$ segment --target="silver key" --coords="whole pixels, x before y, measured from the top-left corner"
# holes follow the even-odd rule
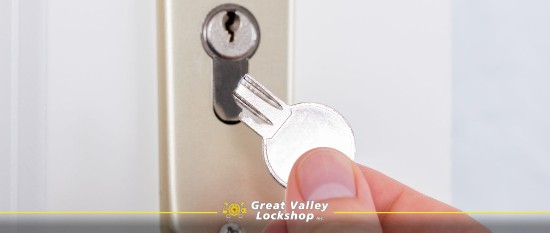
[[[272,94],[252,77],[247,74],[242,77],[233,95],[235,101],[243,109],[239,116],[242,122],[251,128],[263,138],[263,151],[266,164],[273,177],[285,187],[294,162],[304,153],[314,148],[321,147],[329,147],[339,150],[353,160],[355,155],[355,145],[353,133],[350,127],[341,115],[334,110],[326,106],[313,103],[301,103],[289,106]]]

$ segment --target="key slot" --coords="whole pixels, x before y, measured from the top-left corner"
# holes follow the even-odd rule
[[[236,11],[227,11],[227,13],[224,17],[223,19],[226,31],[227,31],[230,36],[229,42],[233,42],[235,37],[235,33],[238,29],[240,25],[240,17],[234,12]]]

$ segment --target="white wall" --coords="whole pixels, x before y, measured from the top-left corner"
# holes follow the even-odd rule
[[[550,185],[550,26],[550,1],[522,0],[468,0],[466,1],[454,1],[453,10],[454,47],[453,60],[453,185],[454,203],[459,207],[467,210],[550,211]],[[540,228],[506,229],[504,222],[489,218],[486,222],[493,225],[502,232],[547,232],[550,227],[550,216],[525,216],[520,221],[517,217],[509,219],[513,222],[535,222]]]
[[[340,111],[353,127],[357,144],[357,161],[387,174],[425,193],[444,201],[451,201],[451,0],[411,1],[404,0],[384,1],[358,1],[350,0],[338,1],[296,0],[295,65],[295,102],[312,101],[326,104]]]

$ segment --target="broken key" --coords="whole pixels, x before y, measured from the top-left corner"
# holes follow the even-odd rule
[[[354,135],[350,127],[341,115],[334,110],[324,105],[312,103],[301,103],[293,105],[288,105],[273,95],[265,88],[248,74],[245,74],[239,82],[233,96],[242,111],[239,115],[240,120],[252,129],[263,138],[263,153],[266,164],[273,177],[281,184],[286,187],[290,172],[294,163],[301,155],[310,150],[319,147],[329,147],[339,150],[353,160],[355,153]]]

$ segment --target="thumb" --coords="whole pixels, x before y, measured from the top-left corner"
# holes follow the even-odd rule
[[[307,152],[298,159],[294,165],[290,174],[286,191],[287,212],[293,211],[297,213],[314,213],[316,218],[307,222],[300,220],[290,220],[286,222],[288,233],[307,232],[366,232],[381,233],[382,231],[378,218],[376,214],[367,214],[355,215],[337,214],[333,212],[360,211],[376,211],[369,186],[363,174],[353,161],[337,150],[326,148],[317,148]],[[305,203],[312,200],[316,203],[329,204],[325,211],[306,209],[307,210],[291,209],[291,202]]]

